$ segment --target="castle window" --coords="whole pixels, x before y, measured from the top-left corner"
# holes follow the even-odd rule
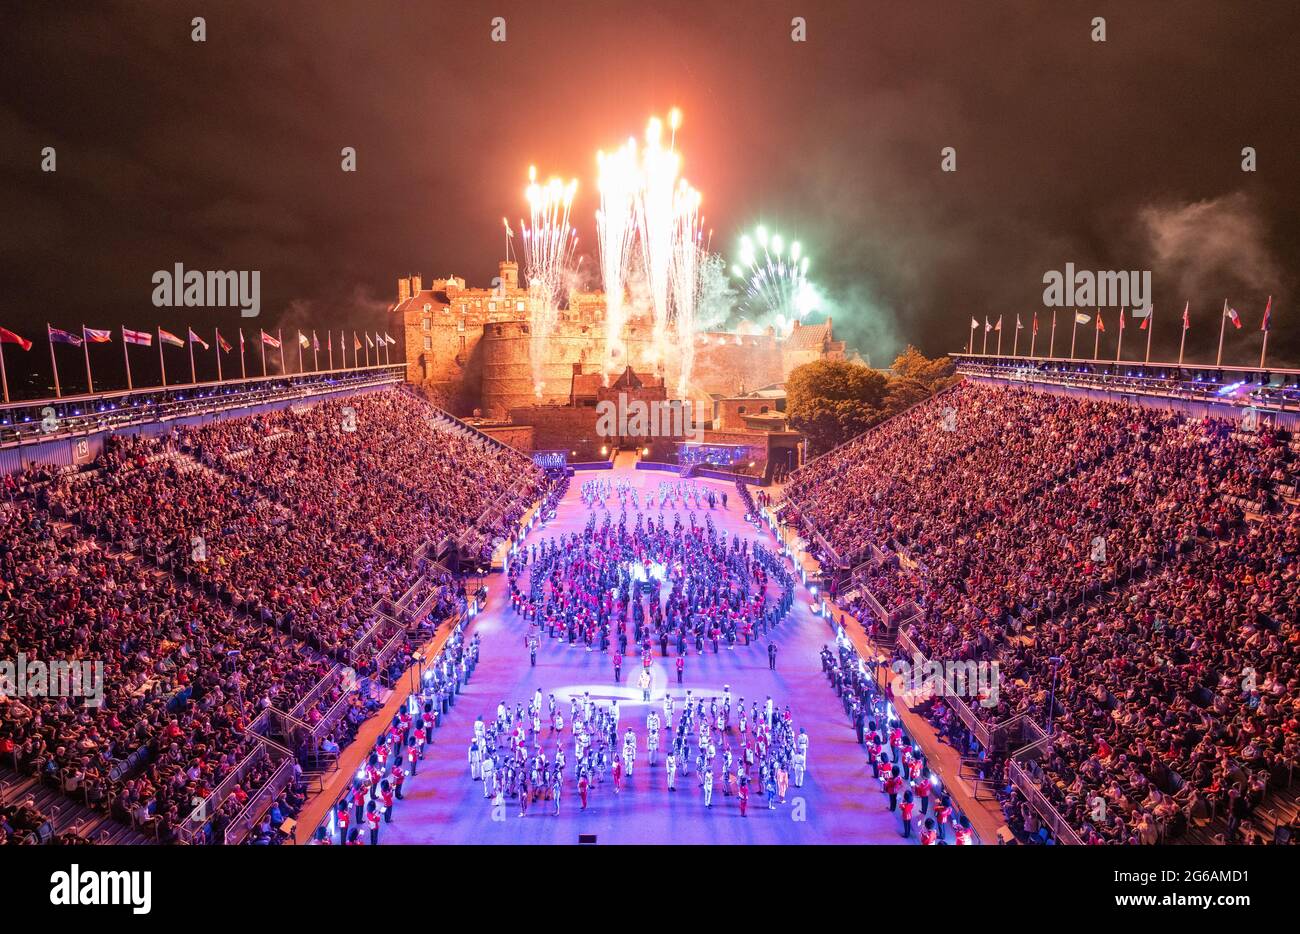
[[[466,350],[466,337],[462,335],[459,339],[459,348],[462,353]]]
[[[475,302],[475,307],[479,309],[483,308],[482,307],[482,299],[476,299]]]
[[[495,301],[490,301],[488,306],[490,312],[494,312],[497,310]]]
[[[430,312],[432,307],[431,303],[425,303],[423,307],[423,312]]]
[[[424,337],[424,350],[428,351],[432,350],[433,343],[431,337]]]
[[[431,329],[432,322],[430,318],[425,318],[422,323],[423,329],[427,331]]]
[[[457,323],[458,325],[457,330],[462,332],[466,330],[465,320],[464,318],[460,318]]]
[[[462,314],[468,314],[468,302],[462,302],[461,305],[461,310],[460,308]]]
[[[516,302],[516,311],[521,312],[525,310],[525,305],[524,301],[520,300]]]
[[[760,407],[760,414],[765,414],[769,412],[769,408],[766,404]]]
[[[746,413],[746,406],[742,405],[737,407],[737,413],[742,415]]]

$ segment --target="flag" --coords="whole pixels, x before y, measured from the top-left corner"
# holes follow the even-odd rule
[[[985,329],[987,333],[993,330],[992,325],[986,315],[985,324]]]
[[[359,338],[354,334],[354,351],[357,351],[361,349],[362,345]]]
[[[83,342],[82,338],[74,334],[63,330],[47,326],[48,337],[51,342],[57,342],[69,344],[75,346],[81,346]]]
[[[1104,321],[1099,310],[1096,320],[1096,328],[1100,333],[1105,333]]]
[[[279,349],[281,346],[281,342],[277,339],[269,335],[264,331],[260,331],[262,343],[273,348]]]
[[[1023,329],[1023,325],[1021,322],[1017,312],[1016,317],[1016,329],[1019,330]]]
[[[1090,316],[1086,314],[1075,312],[1075,324],[1087,324],[1092,320]]]
[[[1141,319],[1140,330],[1146,330],[1151,317],[1152,312],[1150,308],[1144,309],[1133,309],[1131,312],[1132,317]]]
[[[87,328],[83,326],[83,333],[86,340],[90,342],[99,343],[106,343],[111,342],[111,330],[106,330]]]
[[[312,337],[312,347],[313,351],[319,351],[320,347],[318,338],[313,330]]]
[[[152,346],[153,340],[153,334],[149,332],[144,332],[123,328],[123,339],[125,343],[147,346]]]
[[[1185,331],[1190,328],[1189,314],[1190,302],[1188,301],[1185,305],[1184,313],[1182,318],[1183,330]]]
[[[370,336],[367,332],[365,335],[365,343],[368,348],[373,348],[374,344]]]
[[[1119,330],[1122,331],[1125,329],[1125,316],[1124,311],[1126,310],[1122,308],[1119,317]]]
[[[217,331],[216,336],[220,349],[224,352],[228,353],[232,351],[232,347]]]
[[[971,322],[971,328],[974,329],[979,327],[979,323],[976,318],[972,317]]]
[[[14,332],[4,328],[0,327],[0,343],[11,343],[16,344],[21,347],[23,351],[29,351],[32,346],[31,342],[23,338]]]
[[[298,332],[298,341],[300,346],[304,348],[310,347],[310,341],[308,337],[300,332]]]
[[[396,345],[396,340],[385,332],[384,336],[384,340],[386,344],[391,345]]]
[[[159,328],[159,337],[161,342],[174,346],[182,348],[186,346],[185,342],[175,335],[165,330]]]
[[[1242,326],[1239,314],[1235,308],[1228,307],[1227,316],[1232,322],[1235,328],[1240,329]]]
[[[1271,314],[1271,296],[1269,296],[1263,317],[1260,329],[1263,332],[1267,332],[1270,330]]]
[[[1033,315],[1032,326],[1032,332],[1035,336],[1038,331],[1038,322],[1036,310]]]
[[[999,317],[993,329],[995,331],[1000,332],[1002,328],[1002,316]]]
[[[210,349],[210,345],[197,335],[192,329],[188,329],[188,340],[193,343],[197,343],[201,345],[205,351]]]

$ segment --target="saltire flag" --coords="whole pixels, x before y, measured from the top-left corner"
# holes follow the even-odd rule
[[[386,344],[392,345],[396,345],[396,340],[385,332],[384,336],[384,340]]]
[[[51,342],[57,342],[69,344],[75,346],[81,346],[83,342],[82,338],[70,332],[51,327],[47,324],[48,337]]]
[[[1000,315],[993,329],[995,331],[1000,332],[1002,328],[1002,316]]]
[[[1092,317],[1084,313],[1075,312],[1075,320],[1076,324],[1085,324],[1090,323]]]
[[[152,346],[153,340],[153,334],[150,332],[144,332],[123,328],[123,338],[124,342],[137,345],[148,346]]]
[[[159,337],[161,342],[174,346],[182,348],[186,346],[185,341],[168,331],[159,328]]]
[[[1130,314],[1135,318],[1142,319],[1138,330],[1146,330],[1151,317],[1151,308],[1144,309],[1133,309]]]
[[[268,335],[264,330],[260,332],[262,343],[273,348],[277,349],[281,348],[281,343],[277,338]]]
[[[1105,333],[1104,321],[1099,310],[1096,321],[1096,328],[1100,333]]]
[[[305,348],[310,346],[310,341],[307,336],[298,331],[298,342],[300,346]]]
[[[4,328],[0,327],[0,343],[11,343],[20,346],[23,351],[30,351],[32,345],[31,341],[25,339],[16,333]]]
[[[232,351],[232,347],[217,331],[216,336],[220,349],[224,352],[228,353]]]
[[[201,345],[205,351],[210,349],[210,345],[201,338],[190,328],[188,331],[188,338],[190,342],[197,343]]]
[[[1260,329],[1263,332],[1267,332],[1270,330],[1271,314],[1271,296],[1269,296],[1263,317]]]
[[[86,340],[90,342],[99,343],[106,343],[111,342],[111,330],[105,330],[83,327],[83,333]]]
[[[1038,322],[1036,310],[1033,314],[1032,327],[1032,334],[1036,335],[1038,332]]]
[[[1188,301],[1185,305],[1182,321],[1184,331],[1190,329],[1189,311],[1190,307],[1190,302]]]
[[[1239,314],[1238,313],[1235,308],[1228,307],[1227,316],[1232,322],[1235,328],[1240,329],[1242,326]]]

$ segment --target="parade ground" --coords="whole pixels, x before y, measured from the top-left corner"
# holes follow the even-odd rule
[[[468,638],[481,637],[479,666],[435,736],[417,775],[406,783],[404,802],[381,834],[381,844],[578,844],[582,835],[593,835],[597,844],[905,844],[898,815],[890,813],[842,706],[821,669],[819,650],[835,639],[830,624],[811,610],[812,595],[799,585],[793,612],[769,636],[778,646],[776,670],[769,670],[766,638],[714,652],[707,642],[703,656],[690,647],[681,685],[677,684],[676,653],[663,660],[655,643],[651,702],[647,705],[635,683],[642,661],[633,653],[624,662],[621,684],[615,683],[609,654],[543,636],[535,667],[530,666],[525,623],[510,607],[504,575],[489,576],[486,606],[469,625]],[[468,752],[476,717],[493,720],[499,703],[527,705],[536,690],[554,697],[567,722],[563,738],[566,754],[573,754],[568,722],[570,697],[589,691],[598,704],[618,698],[622,728],[635,730],[640,745],[634,771],[618,795],[609,781],[593,787],[584,812],[570,770],[556,817],[552,801],[538,801],[521,818],[516,800],[495,807],[470,775]],[[708,810],[694,769],[678,778],[676,791],[668,791],[663,748],[654,766],[646,759],[646,717],[652,708],[662,713],[664,691],[672,693],[678,711],[688,688],[698,698],[722,697],[725,685],[747,707],[771,697],[778,711],[790,705],[795,732],[804,728],[810,736],[807,775],[802,789],[792,782],[785,802],[770,810],[762,794],[752,796],[743,818],[735,798],[716,791]],[[638,487],[642,503],[664,482],[678,482],[676,473],[636,469],[622,457],[614,470],[577,473],[551,522],[533,527],[524,545],[583,529],[589,514],[579,495],[583,480],[598,478]],[[709,515],[719,529],[776,547],[774,536],[744,519],[744,508],[733,484],[696,478],[690,481],[728,494],[728,506],[696,511],[697,522]],[[553,756],[557,743],[544,727],[544,750]],[[674,510],[670,506],[663,515],[671,524]]]

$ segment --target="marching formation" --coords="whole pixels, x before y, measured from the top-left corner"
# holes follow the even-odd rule
[[[786,803],[790,786],[803,787],[808,769],[809,737],[804,729],[795,730],[789,705],[779,709],[770,696],[746,707],[744,697],[733,698],[729,685],[719,695],[697,696],[689,689],[679,698],[665,692],[661,707],[649,706],[642,732],[622,717],[618,699],[596,700],[589,691],[560,700],[537,689],[527,704],[499,702],[494,719],[477,718],[466,756],[471,780],[481,783],[482,797],[496,807],[517,805],[519,818],[540,807],[559,816],[566,788],[575,790],[580,810],[587,810],[598,790],[605,787],[616,797],[632,790],[634,775],[650,773],[644,784],[674,792],[690,786],[692,772],[704,806],[710,810],[720,789],[724,800],[734,798],[740,815],[746,817],[751,793],[761,796],[771,811]],[[658,768],[665,770],[662,787],[656,777]],[[637,771],[642,749],[645,766]]]

